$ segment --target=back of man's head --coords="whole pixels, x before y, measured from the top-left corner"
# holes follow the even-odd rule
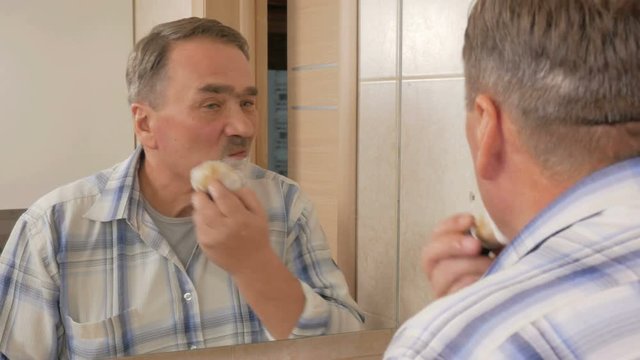
[[[612,163],[640,155],[640,0],[478,0],[470,13],[463,52],[467,90],[467,105],[470,110],[477,95],[481,93],[487,94],[512,115],[524,146],[549,174],[561,177],[576,173],[585,174]]]
[[[138,41],[129,57],[126,74],[129,102],[146,101],[155,106],[161,102],[159,88],[162,82],[170,47],[173,42],[203,37],[222,42],[237,47],[249,60],[249,47],[245,38],[236,30],[223,24],[217,20],[193,17],[156,25],[147,36]]]

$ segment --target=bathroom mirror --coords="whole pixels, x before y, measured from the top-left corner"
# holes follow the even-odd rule
[[[0,7],[0,53],[6,54],[0,60],[2,74],[0,106],[5,114],[2,118],[1,159],[4,169],[0,175],[0,225],[4,242],[21,212],[40,197],[55,188],[109,167],[125,159],[135,146],[124,80],[125,65],[135,37],[139,37],[157,23],[192,15],[196,11],[195,2],[149,1],[124,2],[98,1],[90,5],[78,0],[64,0],[53,3],[42,0],[27,2],[1,2]],[[285,18],[294,13],[292,24],[299,27],[292,50],[298,46],[290,69],[283,69],[291,74],[291,104],[284,109],[298,120],[286,134],[297,154],[288,159],[286,171],[309,193],[314,193],[316,206],[330,216],[321,220],[328,235],[333,237],[336,261],[350,279],[351,290],[356,297],[355,201],[357,46],[357,2],[317,1],[296,3],[279,14]],[[255,29],[260,18],[257,5],[267,1],[228,1],[205,2],[204,12],[217,6],[243,14],[248,3],[254,3]],[[349,57],[345,57],[339,50],[338,38],[345,38],[346,25],[350,34]],[[236,23],[221,12],[216,12],[225,21],[251,34],[242,18]],[[318,52],[320,45],[306,46],[306,36],[312,37],[332,52]],[[256,39],[264,35],[257,32],[247,38],[255,44],[255,53],[259,48]],[[340,27],[333,20],[337,11],[345,11]],[[350,81],[349,93],[336,85],[346,79]],[[312,94],[318,80],[322,80],[319,87],[329,91]],[[260,146],[265,145],[258,140],[255,159],[261,161]],[[347,181],[340,171],[344,167],[350,171]],[[338,235],[348,238],[348,242],[337,243]],[[252,58],[256,67],[261,58],[255,54]],[[317,129],[325,131],[318,142]],[[386,319],[389,328],[395,325],[392,319]],[[315,121],[323,117],[327,119],[324,125]],[[317,36],[319,28],[327,37]],[[323,151],[322,158],[318,158],[319,148]],[[337,156],[347,153],[350,158]],[[335,161],[344,161],[338,167]]]
[[[56,186],[103,169],[125,158],[134,145],[124,86],[124,63],[132,46],[135,12],[146,11],[142,26],[188,16],[218,6],[241,7],[250,4],[286,8],[288,52],[294,47],[300,63],[288,64],[287,174],[299,182],[305,191],[320,194],[313,201],[334,218],[321,220],[328,232],[335,234],[336,260],[350,280],[351,289],[367,319],[365,329],[394,328],[428,303],[431,298],[419,264],[420,249],[438,220],[452,213],[469,209],[469,194],[476,189],[464,134],[464,80],[460,54],[466,17],[471,0],[381,0],[195,1],[100,1],[87,5],[82,0],[10,2],[0,3],[0,45],[23,55],[0,59],[0,105],[14,112],[2,118],[1,161],[5,170],[0,177],[0,236],[7,236],[17,214],[39,196]],[[264,151],[257,158],[268,162],[270,139],[266,138],[256,145]],[[313,162],[328,146],[336,160]],[[90,28],[98,37],[84,45]],[[334,86],[345,81],[352,81],[352,88]],[[354,33],[353,42],[337,40]],[[269,21],[260,11],[255,21]],[[20,107],[14,104],[15,95],[20,95]],[[328,33],[335,43],[319,35]],[[340,244],[341,236],[352,240]],[[315,48],[329,49],[314,53]]]

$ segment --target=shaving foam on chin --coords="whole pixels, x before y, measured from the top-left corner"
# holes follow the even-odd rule
[[[485,224],[488,225],[491,230],[496,241],[504,246],[508,244],[509,240],[499,229],[485,208],[481,199],[476,199],[476,197],[471,191],[470,197],[472,204],[472,213],[475,215],[476,219]]]
[[[248,163],[248,157],[243,158],[241,159],[237,159],[229,157],[225,157],[220,160],[220,161],[228,165],[232,168],[237,171],[243,172]]]
[[[211,182],[215,180],[219,181],[227,188],[232,191],[236,191],[244,186],[244,179],[241,173],[225,162],[213,160],[214,161],[206,161],[195,167],[191,171],[191,183],[194,190],[204,192],[208,192],[208,187]]]
[[[509,241],[507,237],[499,230],[497,226],[493,220],[485,210],[485,213],[486,219],[490,226],[492,230],[497,241],[503,245],[507,245]]]

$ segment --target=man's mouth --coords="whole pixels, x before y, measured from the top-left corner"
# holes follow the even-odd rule
[[[248,154],[246,150],[244,149],[242,150],[235,150],[231,151],[226,154],[226,157],[237,159],[241,159],[247,157]]]

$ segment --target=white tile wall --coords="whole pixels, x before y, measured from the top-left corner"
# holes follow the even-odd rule
[[[400,69],[398,60],[399,14],[399,0],[359,0],[359,76],[361,80],[359,88],[358,128],[357,213],[357,286],[358,301],[367,317],[366,327],[371,329],[395,327],[397,323],[397,218],[398,212],[399,147],[398,90]]]
[[[359,33],[360,41],[359,50],[360,60],[359,73],[361,79],[371,79],[393,77],[397,76],[397,72],[398,18],[398,0],[361,0],[360,3],[359,15],[361,19]]]
[[[400,193],[400,269],[399,273],[400,289],[400,318],[405,319],[425,306],[428,300],[427,283],[420,266],[420,256],[422,247],[437,222],[455,212],[471,210],[468,192],[475,189],[475,179],[473,175],[472,163],[465,138],[464,127],[465,119],[464,96],[464,79],[434,80],[408,81],[403,82],[402,99],[402,115]]]
[[[395,325],[396,307],[397,223],[398,173],[398,129],[396,115],[396,81],[378,83],[364,83],[360,85],[358,148],[358,199],[357,208],[358,222],[357,226],[358,242],[357,268],[360,275],[358,281],[358,295],[360,307],[367,313],[367,325],[372,328],[391,327]]]
[[[428,304],[430,299],[425,276],[419,266],[420,250],[437,222],[455,212],[472,209],[468,192],[477,190],[464,133],[465,120],[463,67],[461,56],[466,19],[472,0],[360,0],[360,67],[358,179],[358,300],[366,310],[376,315],[389,313],[389,302],[398,307],[398,323],[402,322]],[[399,258],[398,279],[379,275],[385,272],[396,274],[393,262]],[[399,182],[399,193],[392,189],[393,176],[385,175],[395,171]],[[399,99],[401,113],[392,113]],[[399,284],[399,294],[381,294],[393,291]],[[398,83],[402,90],[391,97]],[[399,51],[403,55],[400,62],[395,57]],[[400,134],[394,144],[391,134]],[[399,246],[398,255],[392,248]]]
[[[403,0],[402,5],[403,10],[402,27],[402,72],[404,76],[417,76],[445,74],[462,74],[463,70],[462,61],[462,48],[467,15],[471,0]]]

